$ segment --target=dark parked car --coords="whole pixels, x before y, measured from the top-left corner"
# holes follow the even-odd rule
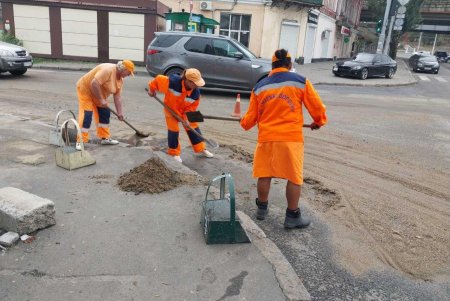
[[[449,57],[447,52],[443,51],[436,51],[434,54],[438,60],[438,62],[443,62],[447,63],[450,59],[450,57]]]
[[[409,58],[409,65],[411,69],[415,72],[422,71],[427,72],[431,72],[435,74],[438,74],[440,66],[436,56],[426,55],[415,54]]]
[[[26,73],[27,69],[32,67],[33,62],[32,57],[25,48],[16,45],[3,42],[0,42],[0,73],[9,72],[14,75],[22,75]]]
[[[220,36],[209,34],[181,32],[155,32],[156,38],[148,45],[146,68],[151,76],[155,76],[158,74],[170,75],[171,74],[180,74],[186,68],[196,68],[200,70],[206,83],[206,87],[213,88],[230,89],[247,91],[251,91],[257,82],[268,75],[271,70],[271,60],[257,58],[254,54],[243,45],[234,39],[224,36]]]
[[[351,60],[343,62],[339,62],[333,67],[332,71],[335,76],[348,76],[355,77],[359,78],[363,80],[369,77],[378,76],[383,76],[387,78],[392,78],[396,72],[397,68],[397,64],[395,60],[391,59],[389,56],[382,54],[360,53]]]

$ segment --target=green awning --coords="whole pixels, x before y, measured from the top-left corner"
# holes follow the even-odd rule
[[[188,23],[190,19],[190,14],[186,12],[177,12],[175,13],[165,13],[166,19],[166,20],[170,20],[173,21],[177,23]],[[200,14],[192,14],[192,22],[199,23],[208,27],[213,26],[220,25],[220,23],[213,19],[207,18]]]
[[[207,18],[202,16],[201,23],[207,26],[211,26],[220,25],[220,23],[213,19]]]

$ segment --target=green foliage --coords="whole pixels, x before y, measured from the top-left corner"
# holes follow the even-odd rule
[[[21,46],[23,46],[23,42],[15,37],[15,36],[5,32],[3,33],[2,33],[0,37],[0,41]]]

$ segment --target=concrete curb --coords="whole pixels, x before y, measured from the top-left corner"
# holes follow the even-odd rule
[[[310,301],[311,297],[309,293],[286,258],[272,240],[267,237],[260,227],[256,225],[250,217],[241,211],[237,211],[238,216],[244,229],[250,237],[251,241],[260,251],[267,260],[272,264],[275,274],[283,293],[289,301]]]
[[[93,68],[91,67],[75,67],[59,66],[39,65],[33,65],[32,69],[54,70],[65,71],[89,71]],[[135,73],[135,75],[144,76],[149,76],[149,75],[146,71],[136,70]]]

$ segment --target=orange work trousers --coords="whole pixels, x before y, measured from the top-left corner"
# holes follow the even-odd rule
[[[165,114],[167,129],[168,127],[168,154],[172,156],[179,156],[181,153],[181,146],[179,140],[179,121],[170,114],[171,113],[166,112]],[[193,149],[196,154],[202,151],[206,148],[203,140],[193,133],[190,129],[185,128],[187,134],[191,143]],[[197,123],[189,123],[190,126],[197,132],[201,134],[200,130]]]
[[[82,136],[82,141],[86,144],[89,140],[89,129],[91,125],[92,121],[92,116],[94,116],[96,125],[96,129],[98,138],[102,139],[106,138],[110,138],[110,131],[109,127],[110,121],[110,112],[107,108],[97,107],[95,103],[90,96],[84,93],[77,87],[77,92],[79,103],[79,125],[81,130]],[[81,139],[78,137],[78,141]]]

